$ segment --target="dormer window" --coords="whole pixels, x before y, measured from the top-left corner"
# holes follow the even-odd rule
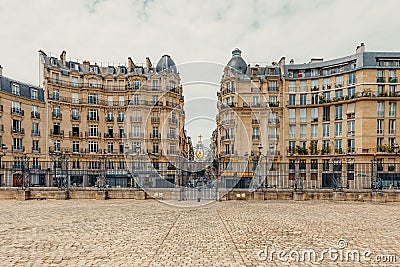
[[[94,65],[96,66],[90,66],[89,69],[90,72],[98,73],[98,66]]]
[[[20,84],[12,83],[12,94],[19,95],[20,95],[20,89],[19,85]]]
[[[132,82],[132,88],[135,89],[140,89],[140,83],[141,85],[140,80],[135,80],[133,81]]]
[[[50,58],[50,63],[52,66],[56,66],[57,64],[56,59],[54,58]]]
[[[71,65],[69,66],[71,70],[74,70],[79,71],[79,64],[78,63],[70,62],[69,64]]]
[[[122,74],[126,74],[126,68],[124,66],[120,66],[120,73]]]
[[[108,74],[114,74],[114,70],[115,72],[114,67],[110,66],[109,66],[108,69]]]
[[[33,89],[32,87],[31,92],[31,98],[37,100],[38,98],[38,90],[37,89]]]

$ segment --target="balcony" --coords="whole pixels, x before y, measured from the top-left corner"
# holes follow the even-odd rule
[[[52,115],[52,118],[55,119],[61,119],[62,118],[62,114],[60,113],[55,113],[53,111]]]
[[[114,117],[107,117],[106,120],[106,122],[114,122]]]
[[[85,137],[92,138],[99,138],[101,137],[101,133],[99,132],[85,132]]]
[[[270,135],[269,133],[268,138],[268,139],[272,140],[276,140],[279,139],[279,135],[275,134],[276,135],[272,134]]]
[[[269,107],[279,107],[279,104],[281,103],[277,102],[269,102]]]
[[[78,115],[71,115],[71,120],[74,121],[80,121],[80,116]]]
[[[268,122],[270,124],[278,124],[279,123],[279,119],[269,119]]]
[[[32,130],[31,132],[31,136],[40,136],[40,131],[36,130]]]
[[[117,135],[113,133],[112,133],[104,133],[104,138],[115,138],[113,137]]]
[[[50,135],[53,136],[64,137],[64,130],[57,130],[51,129],[50,131]]]
[[[385,77],[377,77],[377,83],[385,83],[386,80]]]
[[[178,139],[178,136],[175,134],[169,134],[168,133],[167,138],[172,139]]]
[[[17,152],[21,153],[25,151],[25,147],[23,146],[14,146],[13,144],[12,148],[12,152]]]
[[[258,135],[252,135],[252,140],[259,140],[260,138],[260,136]]]
[[[389,77],[388,80],[389,83],[398,83],[398,78],[396,77]]]
[[[170,124],[177,124],[178,122],[179,121],[175,118],[170,118],[169,121]]]
[[[153,139],[160,139],[161,137],[161,135],[160,134],[156,134],[152,133],[154,134],[150,134],[150,138]]]
[[[278,92],[278,86],[268,86],[268,91],[271,92]]]
[[[32,153],[41,153],[41,149],[36,147],[32,147]]]
[[[117,122],[124,122],[124,117],[118,117],[117,120]]]
[[[83,136],[82,132],[76,131],[69,131],[69,137],[72,138],[82,138]]]
[[[221,123],[221,125],[234,125],[235,124],[235,120],[234,119],[231,119],[227,120],[223,120]]]
[[[23,110],[19,108],[11,108],[11,114],[19,116],[24,116],[24,110]]]
[[[259,120],[255,119],[252,119],[252,124],[260,124]]]
[[[142,117],[130,117],[130,121],[133,122],[142,122]]]
[[[160,121],[160,117],[151,117],[151,123],[159,123]]]
[[[99,116],[92,115],[88,115],[87,117],[87,121],[99,121]]]
[[[24,129],[25,128],[17,127],[12,127],[11,130],[13,134],[19,134],[23,135],[25,134]]]
[[[134,139],[138,138],[136,139],[144,138],[144,134],[142,133],[129,133],[129,138],[136,138]]]
[[[31,114],[31,118],[40,119],[40,113],[38,112],[32,111]]]
[[[221,141],[228,140],[234,140],[234,136],[221,136]]]
[[[221,103],[220,108],[221,110],[231,108],[237,107],[237,105],[238,107],[237,102],[232,102],[234,103],[226,104]]]
[[[179,106],[179,104],[173,102],[167,101],[166,102],[166,106],[174,108]]]
[[[343,82],[339,82],[341,83],[335,83],[335,88],[342,88],[344,86]]]
[[[311,86],[310,90],[311,88],[311,91],[319,91],[319,86]]]

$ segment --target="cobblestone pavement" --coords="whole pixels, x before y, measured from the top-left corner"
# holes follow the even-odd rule
[[[0,201],[0,266],[316,266],[381,266],[377,261],[378,256],[385,261],[397,261],[386,266],[400,266],[400,204],[386,204],[310,201],[303,202],[281,201],[267,202],[237,201],[219,202],[197,208],[179,208],[154,201],[115,200],[99,201],[94,200],[42,201]],[[296,253],[300,255],[307,249],[313,249],[317,254],[316,259],[313,263],[307,259],[296,261]],[[319,260],[324,249],[335,249],[339,252],[330,260],[326,252],[323,262]],[[361,259],[358,263],[351,256],[346,260],[345,254],[349,251],[359,251]],[[282,259],[278,259],[278,253],[273,254],[272,249],[286,251],[286,257],[282,253]],[[282,261],[289,259],[289,255],[295,261],[289,262]],[[342,258],[335,259],[341,252]]]

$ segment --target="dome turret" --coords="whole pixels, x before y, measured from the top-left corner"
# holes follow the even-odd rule
[[[236,49],[232,51],[232,57],[228,63],[227,65],[232,68],[236,70],[241,72],[241,73],[245,74],[247,70],[247,64],[241,56],[241,50],[238,49],[238,48],[234,48]]]
[[[177,73],[177,69],[175,63],[171,58],[169,55],[163,55],[161,59],[158,62],[156,68],[156,72],[159,73],[164,71],[164,69],[165,69],[167,73]]]

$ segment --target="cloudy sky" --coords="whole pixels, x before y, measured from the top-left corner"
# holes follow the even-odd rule
[[[169,53],[177,64],[183,64],[199,61],[213,62],[217,64],[225,64],[230,58],[232,49],[239,47],[243,52],[243,56],[247,62],[271,63],[284,56],[288,59],[294,58],[297,63],[308,62],[311,57],[322,57],[326,59],[348,55],[353,53],[357,44],[365,41],[368,51],[400,51],[397,20],[400,2],[396,0],[300,0],[208,1],[118,0],[0,0],[0,63],[4,68],[4,75],[34,84],[38,84],[38,49],[58,55],[62,50],[67,50],[67,57],[102,62],[125,63],[129,55],[137,63],[144,62],[145,57],[149,56],[155,64],[164,53]],[[188,86],[185,93],[187,101],[199,97],[215,99],[216,86]],[[207,123],[203,135],[209,136],[212,125]],[[192,135],[197,136],[199,125],[188,130]],[[213,118],[215,109],[210,108],[207,116]]]

